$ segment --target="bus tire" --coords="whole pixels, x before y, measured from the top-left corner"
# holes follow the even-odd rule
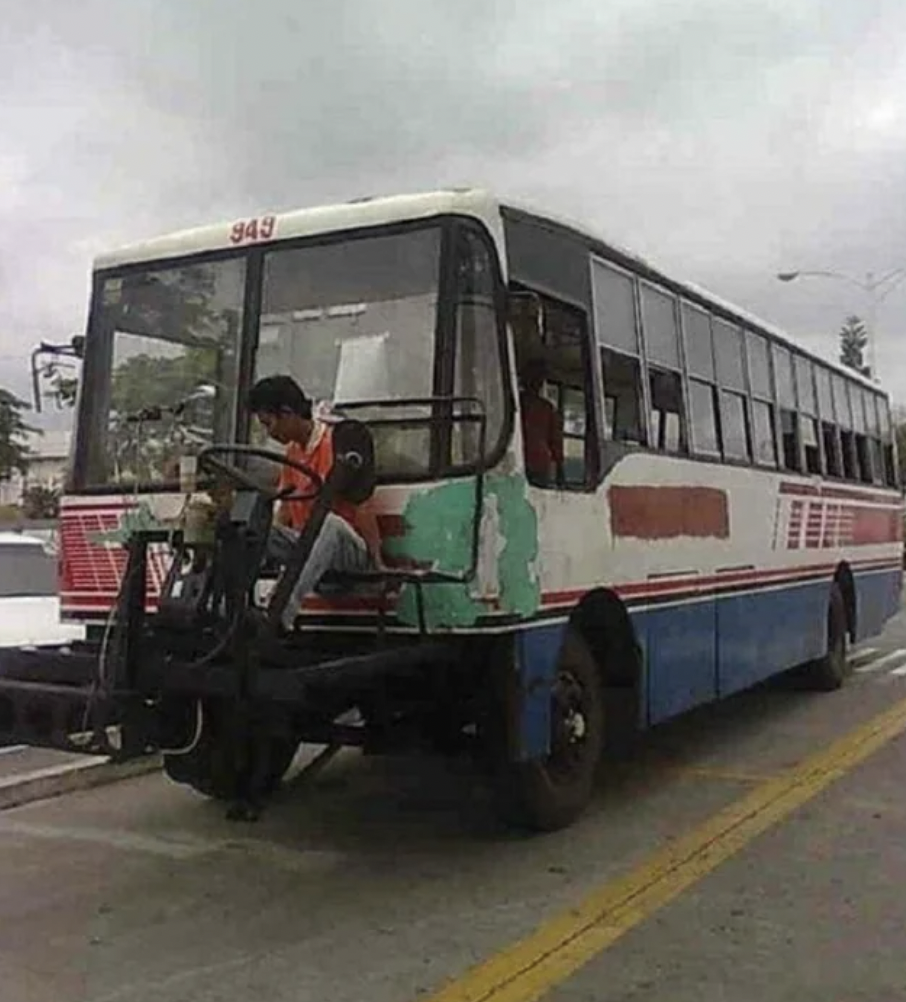
[[[257,784],[256,794],[266,796],[275,792],[291,764],[298,748],[298,741],[283,735],[258,732],[248,741],[246,762],[238,753],[239,743],[226,721],[226,716],[209,705],[201,736],[192,750],[186,753],[163,755],[163,770],[172,781],[189,786],[204,796],[217,801],[229,802],[243,795],[243,779],[251,769],[256,775]]]
[[[832,691],[840,688],[850,672],[847,655],[848,618],[844,596],[839,584],[835,581],[832,585],[829,598],[827,616],[827,649],[825,655],[807,664],[801,676],[805,688],[817,691]]]
[[[499,807],[504,820],[512,825],[537,831],[554,831],[572,824],[585,810],[592,797],[603,749],[604,719],[603,689],[598,665],[581,635],[574,630],[568,630],[559,655],[556,678],[551,696],[551,750],[544,759],[525,762],[501,762],[496,783]]]

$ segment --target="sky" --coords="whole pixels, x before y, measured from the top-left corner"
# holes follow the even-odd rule
[[[213,0],[0,0],[0,384],[26,393],[29,351],[39,339],[64,340],[84,329],[92,258],[99,251],[184,227],[363,196],[475,183],[575,220],[787,330],[796,340],[828,357],[836,355],[836,333],[849,313],[868,315],[870,296],[851,281],[813,277],[780,284],[776,272],[829,270],[862,282],[906,265],[906,9],[901,0],[478,0],[256,0],[255,4]],[[877,368],[886,387],[906,405],[906,280],[878,306],[876,334]]]

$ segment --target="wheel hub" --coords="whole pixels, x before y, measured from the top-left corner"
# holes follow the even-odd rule
[[[569,713],[564,722],[564,727],[569,738],[572,743],[580,741],[585,737],[587,730],[587,724],[585,716],[580,710],[574,710]]]
[[[552,734],[551,749],[548,761],[550,769],[566,778],[580,768],[586,751],[588,731],[588,720],[585,706],[586,694],[581,684],[571,673],[561,672],[554,687],[552,702]]]

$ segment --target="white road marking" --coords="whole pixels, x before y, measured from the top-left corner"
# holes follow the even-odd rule
[[[26,750],[28,746],[24,745],[12,745],[10,746],[6,746],[0,747],[0,755],[3,755],[21,752]]]
[[[903,665],[892,670],[890,673],[893,676],[902,676],[906,675],[906,665]]]
[[[856,669],[856,673],[874,673],[892,665],[899,667],[906,659],[906,649],[901,648],[886,654],[881,657],[876,659],[865,665],[861,666]]]
[[[851,652],[847,660],[850,664],[857,665],[861,664],[868,660],[875,655],[879,653],[877,648],[871,647],[857,649]]]

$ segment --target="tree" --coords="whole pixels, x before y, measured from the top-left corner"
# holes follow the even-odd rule
[[[22,499],[22,511],[26,518],[36,520],[48,520],[57,518],[59,510],[60,491],[40,485],[35,485],[24,491]]]
[[[870,368],[864,364],[864,353],[868,343],[868,333],[862,320],[857,316],[853,315],[848,317],[839,333],[840,345],[840,363],[864,375],[870,375]]]
[[[27,443],[28,434],[37,431],[24,422],[23,412],[28,409],[28,405],[9,390],[0,388],[0,481],[10,479],[16,472],[24,473],[27,467],[30,450]]]

